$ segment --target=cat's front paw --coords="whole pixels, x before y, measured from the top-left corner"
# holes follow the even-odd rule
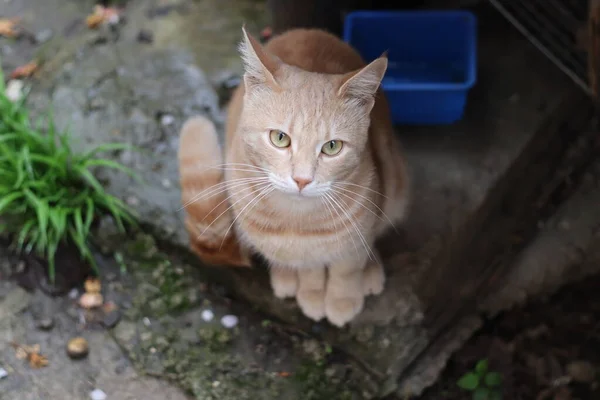
[[[375,261],[370,261],[363,272],[363,293],[366,295],[378,295],[382,293],[384,288],[385,280],[385,273],[383,267],[379,262]]]
[[[364,304],[364,297],[362,293],[358,293],[356,294],[348,295],[344,297],[339,297],[328,295],[325,300],[325,311],[328,321],[336,326],[341,328],[357,316],[362,311]]]
[[[297,272],[293,269],[273,267],[270,270],[270,279],[272,288],[274,293],[277,298],[283,299],[296,296],[298,288],[298,279]]]
[[[296,297],[298,304],[302,311],[304,315],[316,321],[321,320],[325,315],[325,290],[299,290]]]
[[[325,315],[326,274],[325,266],[315,268],[298,270],[299,286],[296,298],[298,304],[305,316],[317,321],[321,320]]]

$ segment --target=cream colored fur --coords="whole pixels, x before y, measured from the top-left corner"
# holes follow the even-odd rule
[[[269,262],[273,291],[278,298],[295,297],[304,314],[316,321],[326,317],[334,325],[342,327],[362,311],[365,295],[382,293],[386,277],[373,245],[376,238],[404,216],[407,200],[408,182],[404,160],[393,133],[387,103],[379,87],[387,66],[387,58],[381,57],[366,66],[354,50],[333,36],[319,30],[294,30],[275,38],[264,48],[244,30],[240,48],[245,67],[244,83],[233,96],[228,113],[225,163],[214,168],[224,170],[225,204],[229,205],[223,218],[232,221],[227,230],[219,228],[224,238],[236,237],[243,260],[250,251],[260,252]],[[186,123],[186,146],[191,147],[209,143],[213,151],[220,152],[214,141],[214,129],[195,130],[190,127],[206,125],[197,118]],[[215,221],[209,239],[214,242],[218,217],[205,210],[192,215],[188,209],[189,219]],[[290,137],[290,147],[278,148],[271,141],[269,133],[274,130],[283,132]],[[321,152],[322,145],[332,140],[343,141],[340,154],[329,156]],[[182,150],[189,157],[190,149]]]

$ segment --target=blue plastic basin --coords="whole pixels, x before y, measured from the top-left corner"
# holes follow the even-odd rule
[[[462,119],[469,89],[476,83],[477,51],[477,37],[476,17],[468,11],[355,11],[346,16],[344,29],[344,40],[354,47],[366,61],[371,61],[380,56],[384,51],[388,52],[389,66],[381,85],[389,101],[393,123],[398,124],[429,125],[434,124],[450,124]]]

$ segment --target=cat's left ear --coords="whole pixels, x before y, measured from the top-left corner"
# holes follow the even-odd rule
[[[374,98],[386,71],[388,63],[387,54],[384,54],[361,69],[348,73],[342,77],[342,82],[338,92],[339,97],[350,98],[371,109],[374,103]]]
[[[243,39],[239,47],[244,63],[245,72],[244,76],[244,80],[247,90],[257,85],[268,85],[276,89],[280,88],[275,78],[277,72],[280,68],[282,63],[279,59],[267,53],[256,39],[247,32],[244,25],[242,28],[243,34]]]

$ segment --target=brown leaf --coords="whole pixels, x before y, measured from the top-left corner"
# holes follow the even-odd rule
[[[84,283],[84,287],[86,292],[89,293],[100,293],[101,291],[101,283],[99,279],[95,278],[88,278]]]
[[[47,366],[49,362],[47,358],[43,356],[38,353],[30,353],[29,356],[29,363],[32,368],[36,369],[41,368]]]
[[[278,373],[278,375],[281,377],[287,377],[291,376],[291,373],[286,371],[283,371]]]
[[[23,348],[21,347],[17,347],[15,350],[15,355],[17,359],[22,360],[27,359],[28,355],[27,351]]]
[[[18,67],[11,73],[10,78],[13,79],[18,79],[32,76],[37,70],[39,67],[38,63],[36,61],[32,61],[24,65]]]
[[[110,7],[104,7],[100,5],[96,5],[94,8],[94,12],[86,18],[86,22],[87,26],[91,29],[96,29],[102,24],[106,22],[110,23],[114,23],[118,22],[120,13],[118,9]]]
[[[48,361],[46,357],[40,354],[40,350],[41,348],[39,344],[31,345],[32,346],[24,345],[20,345],[12,341],[11,345],[15,350],[17,359],[28,359],[29,363],[32,368],[40,368],[44,367],[48,365]]]
[[[0,19],[0,35],[3,36],[13,38],[11,37],[16,37],[18,33],[15,29],[15,27],[19,20],[18,18],[14,18],[10,19]]]

